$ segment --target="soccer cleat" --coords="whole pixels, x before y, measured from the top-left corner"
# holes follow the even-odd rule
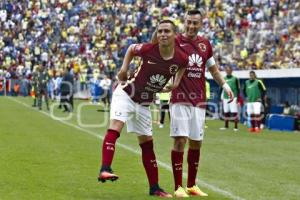
[[[98,177],[98,181],[103,183],[107,181],[106,180],[116,181],[119,177],[115,174],[113,174],[113,170],[112,172],[111,168],[107,168],[109,169],[105,169],[101,170],[101,171]]]
[[[261,130],[259,127],[255,127],[254,132],[259,133]]]
[[[197,185],[193,185],[195,186],[188,188],[187,186],[186,191],[188,195],[191,195],[196,196],[200,196],[205,197],[203,196],[208,196],[208,194],[203,192],[204,191],[201,191],[199,187]]]
[[[238,128],[235,128],[233,129],[235,133],[236,132],[238,131]]]
[[[218,130],[227,130],[229,128],[223,127],[222,127]]]
[[[161,124],[160,123],[159,128],[164,128],[164,126],[165,125]]]
[[[251,132],[255,132],[255,128],[249,128],[248,131]]]
[[[157,185],[159,184],[157,184],[155,185],[150,188],[150,192],[148,193],[152,196],[155,196],[163,198],[172,198],[172,195],[166,192]]]
[[[176,191],[174,193],[174,197],[179,198],[184,198],[189,197],[189,196],[184,189],[184,187],[183,189],[180,185],[180,187],[178,187]]]
[[[264,124],[260,124],[260,128],[261,130],[264,129]]]

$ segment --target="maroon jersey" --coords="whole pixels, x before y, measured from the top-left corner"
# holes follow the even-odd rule
[[[205,69],[215,64],[212,48],[210,42],[206,39],[202,37],[198,36],[194,41],[184,37],[181,33],[176,38],[176,42],[185,52],[189,58],[189,63],[184,75],[178,87],[172,91],[171,99],[171,103],[182,103],[188,105],[196,106],[200,107],[205,108],[206,97],[205,82]]]
[[[168,60],[164,60],[159,53],[159,49],[158,44],[144,43],[146,44],[138,44],[134,46],[133,51],[135,56],[141,57],[142,61],[140,65],[136,70],[134,74],[130,77],[126,84],[123,86],[123,90],[130,96],[132,100],[139,104],[148,105],[153,101],[155,93],[160,92],[168,82],[171,77],[175,75],[179,68],[183,67],[187,67],[188,63],[188,57],[181,49],[176,46],[173,58]]]

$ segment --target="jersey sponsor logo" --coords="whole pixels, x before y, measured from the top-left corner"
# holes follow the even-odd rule
[[[169,70],[172,75],[176,74],[176,72],[177,72],[179,67],[176,65],[174,64],[170,66],[169,69]]]
[[[203,65],[203,61],[202,57],[197,54],[193,54],[189,56],[189,66],[193,66],[195,64],[199,67],[201,67],[202,63]]]
[[[166,83],[166,79],[163,75],[159,74],[155,74],[157,75],[152,75],[150,78],[151,83],[154,84],[159,84],[161,86],[165,84]]]
[[[199,43],[198,45],[201,51],[204,52],[206,51],[206,45],[203,43]]]
[[[193,72],[189,72],[187,76],[190,78],[201,78],[202,73],[200,72],[195,72],[197,73]]]
[[[149,60],[148,59],[148,64],[153,64],[151,65],[155,64],[156,64],[156,63]]]

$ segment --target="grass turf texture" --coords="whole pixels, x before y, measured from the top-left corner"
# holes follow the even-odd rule
[[[117,145],[113,166],[114,172],[121,177],[117,182],[98,183],[97,178],[101,156],[100,149],[102,141],[94,135],[104,136],[107,127],[79,127],[76,114],[63,123],[31,108],[32,98],[18,98],[0,97],[0,199],[101,199],[105,200],[114,199],[154,199],[148,196],[148,184],[140,156]],[[206,129],[198,178],[202,181],[247,200],[299,199],[300,193],[300,173],[299,169],[300,163],[300,133],[276,132],[265,130],[259,135],[250,135],[244,126],[240,125],[240,131],[236,133],[231,130],[219,131],[219,127],[224,126],[222,121],[207,121],[208,129]],[[154,141],[157,159],[170,165],[170,152],[172,141],[169,136],[169,122],[164,128],[160,130],[154,123]],[[81,120],[82,124],[98,124],[103,122],[104,116],[108,112],[99,112],[99,107],[88,105],[82,108]],[[159,165],[160,185],[167,191],[173,193],[173,180],[172,173]],[[124,131],[118,141],[132,150],[140,151],[135,134],[128,134]],[[200,184],[203,191],[210,195],[205,200],[218,199],[234,199]],[[68,114],[62,114],[60,110],[54,109],[55,116],[64,117]],[[186,171],[187,166],[185,161],[183,170]],[[77,105],[83,101],[76,101]]]

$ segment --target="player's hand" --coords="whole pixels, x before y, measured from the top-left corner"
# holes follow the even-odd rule
[[[233,101],[234,97],[234,95],[230,87],[227,83],[224,83],[222,87],[228,96],[230,100],[227,102],[230,103]]]
[[[231,89],[228,91],[226,91],[227,94],[230,99],[228,102],[229,103],[231,103],[233,101],[234,97],[234,95]]]
[[[161,93],[166,93],[172,91],[174,89],[174,85],[173,84],[169,84],[167,85],[162,89]]]
[[[118,81],[122,82],[127,81],[127,72],[122,70],[120,70],[117,75]]]

